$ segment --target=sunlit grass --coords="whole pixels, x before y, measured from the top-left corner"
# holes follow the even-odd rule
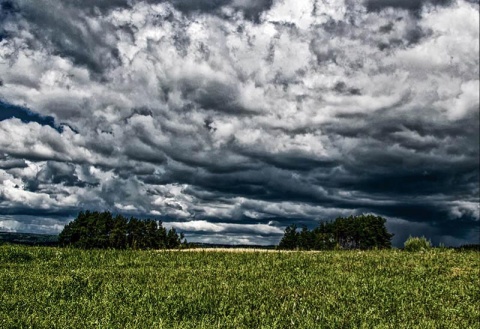
[[[479,253],[436,249],[422,253],[411,253],[394,250],[361,252],[357,251],[299,252],[211,252],[83,250],[38,247],[0,246],[0,328],[446,328],[479,328],[480,318]]]

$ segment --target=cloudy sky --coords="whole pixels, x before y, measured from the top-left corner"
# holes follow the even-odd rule
[[[295,223],[313,228],[321,221],[352,214],[371,213],[384,216],[398,246],[410,235],[426,235],[435,243],[451,245],[479,242],[479,5],[478,0],[124,0],[0,0],[0,231],[56,233],[83,208],[158,219],[185,232],[189,241],[277,244],[286,225]]]

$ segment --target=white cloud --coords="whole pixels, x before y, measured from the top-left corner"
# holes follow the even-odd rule
[[[193,232],[204,232],[202,231],[218,233],[225,232],[246,232],[254,234],[283,234],[283,230],[277,227],[264,224],[243,224],[221,223],[214,223],[203,221],[194,220],[187,222],[164,222],[165,226],[169,227],[173,227],[177,229],[182,230]]]
[[[18,220],[14,219],[4,216],[0,217],[0,230],[8,232],[25,232],[27,233],[31,232],[47,234],[57,234],[61,232],[64,226],[63,222],[59,222],[54,219],[47,218],[37,217],[32,221],[32,218],[28,216],[22,216],[22,218]]]

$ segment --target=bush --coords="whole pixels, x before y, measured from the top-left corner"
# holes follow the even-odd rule
[[[404,246],[404,250],[409,251],[415,252],[416,251],[422,251],[430,249],[432,246],[430,240],[428,240],[424,237],[411,237],[411,236],[405,241]]]

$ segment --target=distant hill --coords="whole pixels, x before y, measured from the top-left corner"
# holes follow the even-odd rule
[[[226,248],[237,249],[235,248],[242,249],[275,249],[277,245],[262,245],[240,244],[215,244],[209,243],[193,242],[186,245],[190,248],[203,248],[201,249],[209,248]]]
[[[46,246],[56,246],[58,243],[58,236],[56,235],[37,234],[29,233],[4,232],[0,232],[0,244],[6,243],[27,245]]]

